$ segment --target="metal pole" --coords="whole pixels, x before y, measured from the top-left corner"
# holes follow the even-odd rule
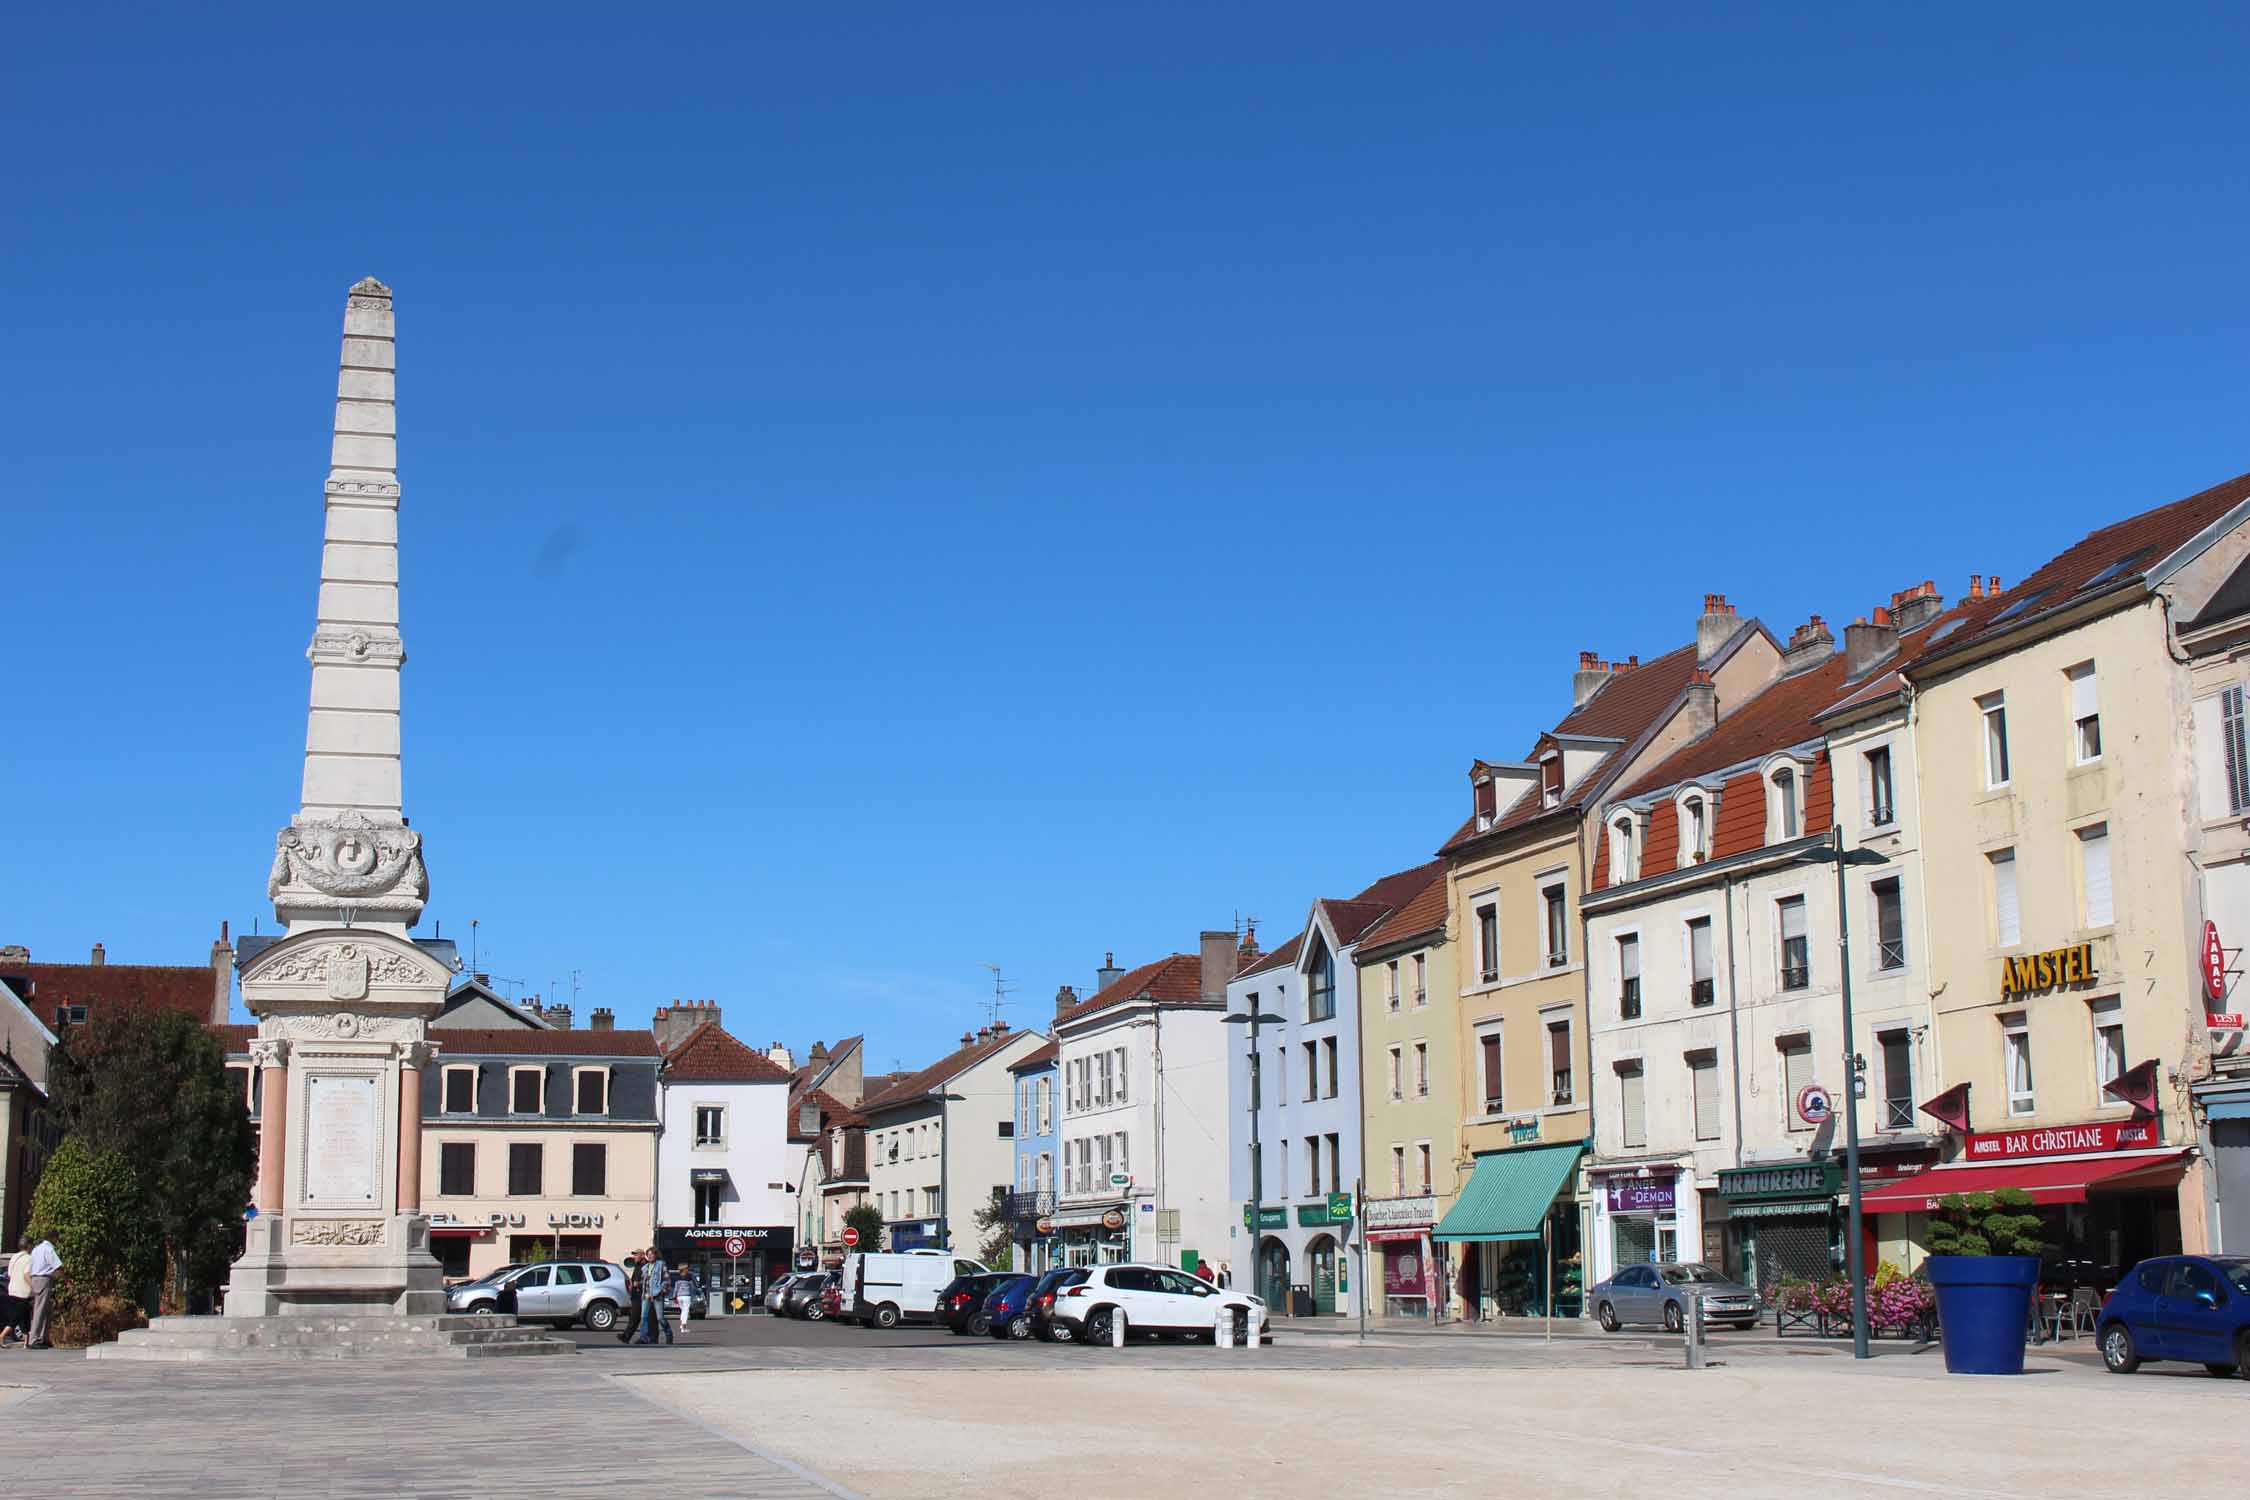
[[[1839,960],[1846,1071],[1844,1095],[1848,1205],[1847,1267],[1850,1284],[1855,1359],[1871,1358],[1863,1242],[1863,1209],[1860,1173],[1860,1146],[1857,1103],[1858,1079],[1855,1024],[1853,1019],[1846,869],[1840,824],[1832,824],[1831,845],[1836,867]]]
[[[1258,1007],[1254,999],[1250,1006],[1251,1018],[1248,1024],[1251,1130],[1250,1138],[1251,1150],[1250,1174],[1251,1198],[1247,1228],[1250,1255],[1248,1270],[1253,1294],[1260,1285],[1260,1270],[1262,1266],[1262,1149],[1259,1127],[1260,1107],[1262,1103],[1262,1064],[1258,1046]]]
[[[940,1146],[940,1161],[941,1179],[940,1192],[939,1247],[951,1251],[949,1177],[948,1169],[950,1150],[948,1097],[941,1092],[939,1100],[941,1109],[940,1120],[941,1133]]]
[[[1367,1275],[1367,1223],[1364,1212],[1364,1176],[1355,1179],[1354,1211],[1358,1221],[1359,1281],[1359,1342],[1364,1345],[1366,1339],[1369,1290]]]
[[[1542,1220],[1541,1235],[1545,1264],[1545,1318],[1543,1342],[1551,1344],[1554,1295],[1554,1264],[1552,1240],[1552,1204]]]

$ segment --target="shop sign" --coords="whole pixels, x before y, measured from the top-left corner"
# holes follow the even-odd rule
[[[1718,1194],[1726,1200],[1799,1199],[1834,1196],[1842,1185],[1842,1169],[1840,1163],[1825,1161],[1792,1163],[1736,1169],[1723,1169],[1717,1173]]]
[[[1054,1227],[1054,1222],[1051,1216],[1043,1215],[1035,1220],[1034,1227],[1036,1234],[1043,1236],[1052,1234]]]
[[[2244,1014],[2237,1012],[2213,1012],[2207,1014],[2207,1027],[2212,1030],[2237,1031],[2245,1029]]]
[[[1387,1250],[1383,1258],[1383,1274],[1385,1295],[1396,1297],[1422,1297],[1427,1293],[1423,1280],[1423,1259],[1416,1249],[1399,1247]]]
[[[1287,1227],[1287,1209],[1283,1207],[1261,1207],[1257,1212],[1256,1228],[1263,1229]],[[1245,1227],[1251,1227],[1251,1208],[1246,1203],[1243,1213],[1243,1222]]]
[[[2002,959],[2001,992],[2003,997],[2042,992],[2065,986],[2096,981],[2099,976],[2094,964],[2092,943],[2083,944]]]
[[[2202,962],[2207,1000],[2222,1001],[2226,998],[2226,977],[2225,954],[2215,922],[2208,920],[2204,923],[2202,950]]]
[[[1331,1193],[1320,1203],[1298,1206],[1297,1221],[1301,1227],[1315,1227],[1335,1225],[1348,1225],[1352,1220],[1352,1195],[1348,1193]]]
[[[1360,1206],[1370,1229],[1400,1226],[1419,1226],[1434,1223],[1434,1194],[1422,1196],[1365,1200]]]
[[[2157,1120],[2142,1118],[2023,1130],[1974,1133],[1966,1137],[1961,1159],[1967,1161],[1992,1161],[2051,1155],[2112,1151],[2160,1146]]]
[[[483,1216],[462,1217],[444,1212],[432,1212],[426,1216],[432,1226],[488,1228],[495,1229],[525,1227],[525,1216],[520,1213],[494,1213]]]
[[[1675,1178],[1669,1176],[1647,1179],[1627,1176],[1609,1178],[1606,1185],[1609,1211],[1614,1212],[1672,1212],[1675,1207]]]
[[[546,1217],[549,1227],[557,1229],[597,1229],[603,1227],[603,1216],[599,1214],[575,1213],[551,1214]]]
[[[1124,1227],[1125,1221],[1125,1216],[1122,1210],[1113,1208],[1104,1212],[1101,1217],[1100,1222],[1104,1229],[1115,1231]]]
[[[1541,1123],[1539,1118],[1535,1116],[1513,1118],[1507,1123],[1511,1142],[1520,1143],[1536,1140],[1541,1136]]]

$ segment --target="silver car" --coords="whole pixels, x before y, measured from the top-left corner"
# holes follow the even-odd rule
[[[1657,1324],[1674,1333],[1683,1329],[1690,1295],[1700,1294],[1705,1324],[1724,1323],[1745,1329],[1755,1325],[1761,1310],[1756,1291],[1701,1263],[1670,1263],[1627,1266],[1589,1291],[1587,1301],[1602,1329],[1613,1332],[1626,1323]]]
[[[594,1331],[612,1330],[631,1301],[627,1273],[615,1263],[592,1261],[555,1261],[526,1266],[494,1279],[469,1282],[447,1290],[447,1305],[450,1312],[483,1313],[512,1311],[521,1322],[542,1322],[565,1326],[581,1323]]]

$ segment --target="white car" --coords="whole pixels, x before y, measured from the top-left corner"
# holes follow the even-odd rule
[[[938,1293],[957,1276],[984,1272],[986,1268],[977,1260],[955,1257],[948,1252],[848,1253],[840,1269],[841,1316],[864,1327],[890,1329],[904,1323],[936,1322]]]
[[[1100,1345],[1111,1342],[1113,1314],[1123,1312],[1129,1334],[1179,1335],[1211,1339],[1222,1307],[1246,1317],[1250,1322],[1262,1324],[1265,1316],[1263,1300],[1248,1293],[1223,1290],[1188,1272],[1157,1265],[1117,1264],[1089,1268],[1085,1279],[1058,1290],[1052,1317],[1068,1327],[1075,1342]]]

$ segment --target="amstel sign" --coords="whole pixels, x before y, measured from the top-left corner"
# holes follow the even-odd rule
[[[2092,943],[2077,945],[2002,959],[2001,992],[2003,997],[2034,993],[2097,980],[2099,975],[2094,963]]]

